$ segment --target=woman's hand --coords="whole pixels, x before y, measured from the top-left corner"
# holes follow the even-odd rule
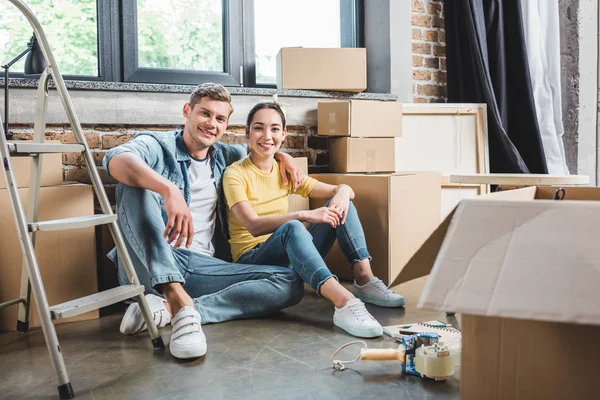
[[[292,191],[295,192],[300,185],[304,179],[304,174],[302,170],[298,167],[297,163],[293,161],[293,157],[288,154],[284,153],[276,153],[275,157],[279,163],[280,167],[280,173],[284,184],[288,186],[288,173],[291,178],[292,184]]]
[[[353,196],[353,191],[349,186],[345,185],[340,185],[338,188],[336,193],[331,200],[329,204],[329,208],[333,209],[340,215],[341,219],[340,224],[344,224],[346,220],[350,200]]]
[[[302,219],[303,222],[307,222],[316,224],[321,223],[326,223],[335,228],[339,225],[340,219],[342,217],[340,213],[334,209],[330,207],[321,207],[313,210],[306,211]]]
[[[165,229],[163,233],[163,237],[168,238],[169,245],[177,238],[174,248],[179,248],[186,240],[186,248],[191,247],[194,232],[192,216],[188,206],[181,192],[177,186],[173,185],[169,191],[163,196],[164,200],[164,204],[168,219]]]

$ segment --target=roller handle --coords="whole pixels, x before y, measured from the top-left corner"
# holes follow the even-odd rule
[[[404,351],[401,349],[361,349],[360,354],[360,360],[397,360],[403,362],[404,360]]]

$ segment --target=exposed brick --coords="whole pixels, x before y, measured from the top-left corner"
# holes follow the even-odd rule
[[[328,149],[329,139],[328,137],[320,136],[309,136],[308,139],[308,147],[311,149],[319,150],[321,149],[326,150]]]
[[[221,141],[228,144],[243,144],[247,143],[247,140],[244,134],[226,133],[222,136]]]
[[[63,153],[62,158],[64,165],[74,165],[81,166],[85,165],[83,155],[80,153]],[[105,155],[105,151],[96,151],[91,153],[94,159],[95,165],[100,166],[102,165],[102,161]]]
[[[412,52],[418,54],[427,54],[427,55],[431,54],[431,50],[432,46],[430,44],[424,43],[412,43]]]
[[[444,28],[444,19],[440,17],[434,16],[431,20],[431,27],[438,28]]]
[[[428,57],[424,57],[426,58],[423,58],[424,67],[428,68],[439,69],[439,58]]]
[[[424,13],[425,12],[425,8],[423,2],[423,0],[412,0],[412,12],[420,13]]]
[[[413,55],[412,58],[412,63],[413,67],[419,67],[423,66],[423,57],[421,56],[417,56]]]
[[[446,72],[442,71],[434,71],[433,76],[433,80],[439,83],[447,83],[447,76]]]
[[[444,71],[448,70],[447,69],[446,64],[446,58],[444,57],[440,57],[440,69]]]
[[[47,132],[45,134],[45,140],[58,140],[64,144],[73,144],[77,143],[74,133],[61,133],[53,131]],[[88,143],[89,148],[100,148],[100,135],[97,133],[84,133],[85,138]]]
[[[228,133],[232,133],[244,135],[245,133],[245,126],[229,126],[226,131],[226,135]]]
[[[305,137],[306,136],[294,136],[288,135],[285,139],[283,145],[285,148],[290,149],[295,149],[302,150],[306,148]]]
[[[429,99],[429,102],[432,103],[446,103],[446,92],[444,92],[444,97],[440,97],[434,98]],[[446,88],[445,85],[444,88]]]
[[[116,204],[116,185],[105,185],[104,188],[110,204]]]
[[[308,170],[309,174],[314,174],[329,173],[330,171],[330,167],[327,165],[311,165],[313,166],[309,166]]]
[[[427,12],[428,14],[432,14],[441,15],[442,11],[442,4],[440,3],[429,2],[428,6],[427,7]]]
[[[102,147],[105,149],[110,149],[118,146],[125,143],[134,138],[134,134],[104,134],[102,137]]]
[[[306,135],[307,133],[307,126],[303,125],[289,125],[286,127],[288,134],[299,134]]]
[[[423,33],[423,37],[425,41],[433,42],[437,42],[438,40],[438,33],[437,31],[429,30],[425,30]]]
[[[171,131],[175,129],[175,127],[173,126],[140,126],[136,127],[132,127],[127,130],[132,132],[129,133],[146,132],[151,132],[155,131],[160,132]]]
[[[91,129],[102,132],[125,133],[126,133],[127,128],[120,126],[92,126]]]
[[[433,46],[433,54],[436,56],[446,56],[446,50],[445,46],[438,45],[434,45],[436,46]]]
[[[415,97],[413,100],[414,103],[427,103],[427,99],[425,98]]]
[[[437,97],[445,96],[446,92],[446,87],[444,86],[432,85],[426,84],[424,85],[418,85],[417,88],[417,93],[422,96]]]
[[[432,21],[432,17],[425,15],[412,15],[411,22],[412,20],[412,26],[429,27],[431,26]]]
[[[320,153],[316,155],[315,165],[329,165],[329,153]]]
[[[290,154],[294,157],[305,157],[310,159],[310,152],[308,151],[302,150],[304,151],[293,150],[289,150],[291,151],[285,151]]]
[[[91,184],[91,180],[89,176],[88,170],[85,168],[71,168],[67,170],[67,181],[76,181],[82,183]],[[108,175],[107,171],[102,168],[97,168],[101,179],[104,185],[109,184],[114,184],[118,183],[116,180]]]
[[[440,28],[439,32],[439,36],[438,34],[439,40],[439,42],[441,42],[445,43],[446,39],[445,41],[445,30],[441,30]]]
[[[422,38],[422,34],[420,29],[413,28],[412,31],[412,39],[415,40],[421,40]]]
[[[431,80],[431,72],[426,70],[413,70],[413,80],[416,80],[427,81]]]

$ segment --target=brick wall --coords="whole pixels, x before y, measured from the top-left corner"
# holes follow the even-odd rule
[[[445,102],[447,97],[446,84],[446,59],[445,36],[443,13],[443,0],[412,0],[412,35],[413,89],[413,102],[420,103]]]
[[[143,127],[107,126],[89,126],[83,125],[82,128],[94,157],[96,164],[110,200],[114,205],[114,190],[117,182],[109,176],[102,166],[102,161],[107,150],[129,141],[136,134],[143,131],[165,132],[180,128],[175,126],[147,126]],[[316,127],[301,125],[288,126],[288,134],[283,146],[283,151],[295,157],[308,157],[310,172],[322,172],[327,170],[328,161],[327,137],[316,137]],[[84,183],[91,183],[82,155],[77,153],[63,153],[63,165],[64,179],[68,181],[76,181]],[[46,140],[57,140],[65,144],[76,143],[74,135],[69,125],[61,126],[54,126],[48,125],[46,131]],[[245,143],[244,126],[230,126],[224,135],[222,141],[229,144]],[[33,127],[13,125],[10,130],[17,136],[31,139]]]

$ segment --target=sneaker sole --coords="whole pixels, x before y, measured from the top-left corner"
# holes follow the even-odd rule
[[[373,304],[382,307],[391,308],[395,308],[400,307],[405,305],[405,299],[403,298],[395,300],[382,300],[363,295],[358,294],[354,294],[355,297],[358,298],[365,303]]]
[[[197,358],[201,357],[205,355],[207,351],[207,347],[206,343],[201,347],[190,349],[180,349],[174,348],[170,344],[170,351],[173,357],[180,359],[184,359]]]
[[[354,328],[346,325],[340,322],[334,318],[333,320],[334,324],[348,333],[352,335],[357,337],[368,338],[373,338],[378,337],[383,335],[383,329],[380,325],[378,328]]]

